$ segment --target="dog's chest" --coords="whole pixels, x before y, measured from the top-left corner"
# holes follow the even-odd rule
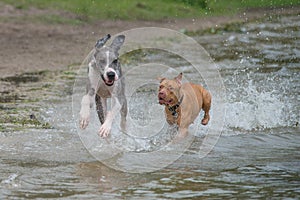
[[[104,85],[102,86],[100,86],[97,92],[98,95],[103,98],[111,98],[113,91],[114,87],[113,86],[109,87]]]
[[[174,111],[170,111],[167,106],[166,108],[165,106],[165,110],[167,121],[168,123],[172,125],[175,124],[180,125],[181,119],[181,107],[176,108]]]

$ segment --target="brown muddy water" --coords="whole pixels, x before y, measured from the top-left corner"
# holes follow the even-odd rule
[[[0,158],[0,199],[44,199],[48,198],[67,199],[248,199],[300,199],[300,135],[299,131],[300,41],[300,16],[293,16],[270,17],[257,21],[211,30],[212,33],[203,33],[192,34],[194,39],[208,51],[218,68],[226,90],[224,122],[221,136],[217,138],[216,144],[206,156],[200,157],[198,153],[208,131],[213,126],[195,128],[201,119],[197,119],[190,129],[190,135],[194,136],[192,143],[167,166],[148,172],[143,172],[136,166],[159,165],[156,159],[144,155],[162,148],[162,139],[168,141],[168,137],[146,139],[152,132],[157,131],[157,123],[164,121],[161,106],[157,105],[156,93],[157,82],[151,81],[144,85],[139,84],[128,100],[129,116],[138,136],[136,140],[126,138],[114,133],[107,141],[91,137],[89,132],[78,132],[76,115],[79,105],[74,96],[74,81],[77,77],[77,66],[70,66],[68,71],[58,72],[42,72],[1,79],[1,84],[5,84],[7,90],[1,91]],[[169,71],[183,71],[186,78],[190,81],[206,85],[205,78],[197,75],[190,63],[176,55],[161,50],[149,49],[132,52],[122,59],[124,71],[131,71],[126,78],[127,85],[145,80],[147,76],[152,76],[157,68],[150,68],[145,65],[149,62],[172,66],[172,69],[164,67],[163,75],[170,74]],[[123,152],[99,161],[98,153],[107,155],[102,146],[97,146],[100,140],[107,145],[117,145]],[[141,70],[130,70],[135,63],[144,64]],[[145,160],[137,160],[124,152],[132,152]],[[218,111],[212,111],[212,118],[217,118]],[[159,160],[168,160],[169,153]],[[159,127],[164,131],[171,132],[165,127]],[[80,86],[78,81],[76,86],[84,89],[84,85]],[[89,130],[98,129],[97,124]]]

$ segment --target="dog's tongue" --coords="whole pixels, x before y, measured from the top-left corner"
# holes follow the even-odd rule
[[[112,80],[107,80],[105,81],[106,85],[111,86],[113,85],[114,81]]]

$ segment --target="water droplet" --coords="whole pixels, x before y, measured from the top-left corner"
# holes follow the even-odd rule
[[[242,32],[246,32],[246,28],[244,27],[242,27],[241,30]]]
[[[231,35],[228,39],[228,41],[233,41],[236,37],[233,35]]]

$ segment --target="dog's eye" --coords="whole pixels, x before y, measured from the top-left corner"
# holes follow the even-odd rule
[[[170,86],[169,89],[170,90],[172,90],[170,91],[174,90],[174,88]]]
[[[111,63],[116,64],[118,63],[118,59],[116,59]]]

